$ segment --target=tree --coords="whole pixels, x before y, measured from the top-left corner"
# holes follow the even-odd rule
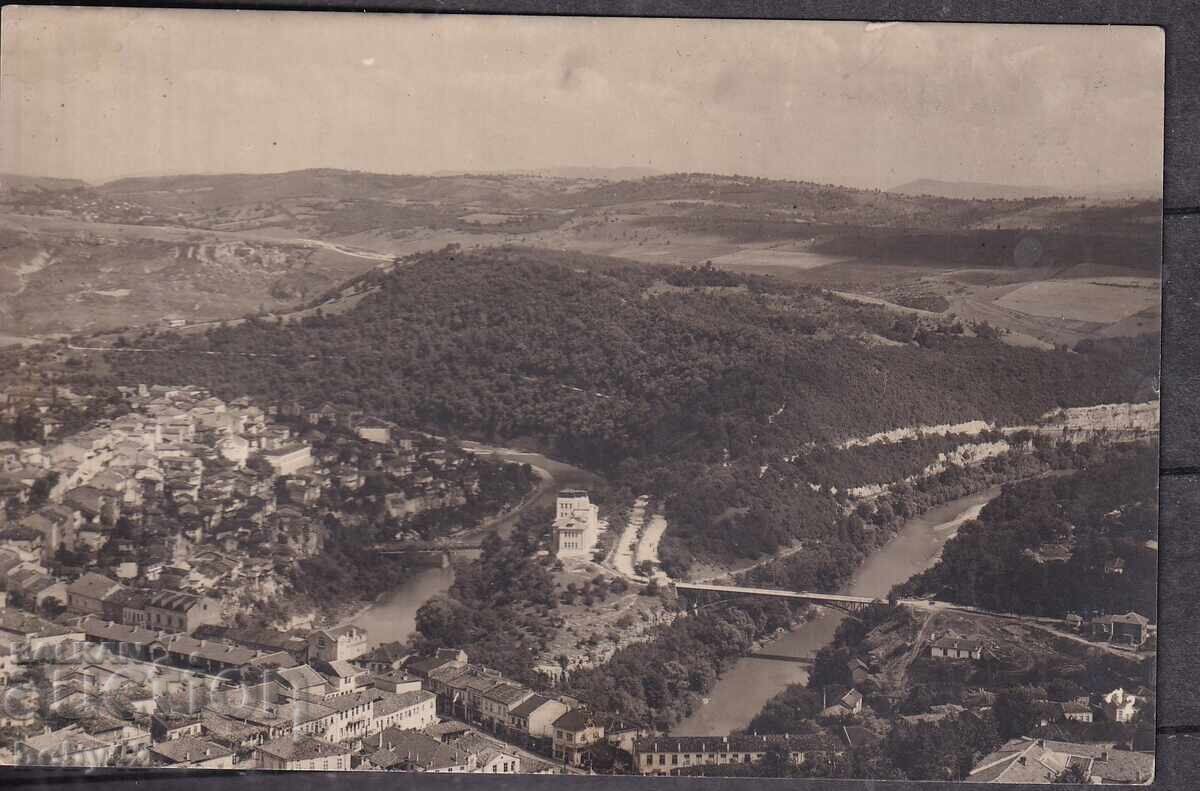
[[[1035,703],[1035,695],[1029,687],[1014,687],[1001,692],[997,697],[992,710],[1000,736],[1005,739],[1031,734],[1040,724],[1040,713]]]

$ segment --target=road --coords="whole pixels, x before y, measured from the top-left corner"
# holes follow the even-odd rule
[[[660,514],[654,514],[651,518],[648,526],[643,532],[636,551],[635,562],[639,565],[646,562],[657,564],[659,561],[658,546],[668,526],[667,520]],[[665,580],[666,575],[659,571],[653,576]]]
[[[634,565],[634,547],[638,539],[639,533],[644,529],[645,510],[649,499],[645,496],[640,496],[635,502],[625,526],[610,555],[608,564],[618,573],[623,576],[631,579],[636,576]]]

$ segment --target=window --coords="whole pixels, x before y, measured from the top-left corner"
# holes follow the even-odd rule
[[[678,765],[679,761],[679,755],[677,754],[672,754],[671,759],[672,766],[673,765]]]
[[[665,754],[659,754],[658,757],[658,764],[661,766],[665,764]]]

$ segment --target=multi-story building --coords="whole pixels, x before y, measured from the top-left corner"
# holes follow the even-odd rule
[[[261,769],[300,771],[335,771],[349,769],[352,750],[349,745],[340,745],[307,735],[292,736],[288,735],[258,746],[254,752],[257,767]]]
[[[293,474],[301,470],[314,464],[310,446],[306,444],[296,443],[263,453],[263,457],[271,466],[277,475],[281,476]]]
[[[555,554],[559,557],[588,557],[596,544],[599,532],[598,507],[590,502],[588,492],[581,490],[563,490],[558,494],[555,519],[553,525],[553,541]]]
[[[534,694],[531,690],[521,685],[509,682],[502,682],[485,691],[481,697],[481,714],[484,721],[499,727],[510,727],[510,711]]]
[[[799,736],[781,734],[767,735],[736,734],[726,737],[675,736],[648,736],[637,739],[634,744],[634,765],[639,773],[645,775],[670,775],[694,767],[731,764],[752,764],[761,761],[768,751],[776,750],[786,754],[790,763],[801,764],[807,755],[814,752],[832,753],[839,750],[840,745],[829,737],[822,734]]]
[[[562,701],[537,694],[534,694],[510,710],[509,717],[510,727],[535,739],[553,739],[553,723],[560,717],[567,712],[568,708]]]
[[[104,600],[124,587],[110,578],[89,571],[67,587],[67,608],[76,613],[101,615],[104,611]]]
[[[1103,696],[1102,709],[1107,719],[1113,722],[1124,723],[1130,722],[1134,719],[1141,700],[1136,696],[1127,692],[1122,688],[1117,688]]]
[[[208,597],[173,591],[159,591],[148,595],[145,602],[146,624],[150,629],[162,629],[189,634],[201,625],[220,623],[222,618],[220,607],[217,601]]]
[[[577,708],[569,710],[553,722],[553,751],[554,757],[576,766],[584,764],[586,756],[594,745],[604,741],[605,733],[603,725],[592,713],[584,709]]]
[[[308,660],[316,662],[353,661],[367,652],[369,647],[366,632],[352,624],[335,628],[316,630],[308,636]]]

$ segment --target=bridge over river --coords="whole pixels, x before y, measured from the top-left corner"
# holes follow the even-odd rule
[[[717,585],[702,583],[672,582],[673,587],[680,592],[705,592],[730,595],[744,595],[793,600],[799,600],[828,606],[849,612],[859,612],[874,604],[887,605],[888,599],[839,594],[807,592],[737,586]],[[953,606],[948,603],[925,599],[900,599],[895,602],[898,606],[928,609],[939,607]]]

